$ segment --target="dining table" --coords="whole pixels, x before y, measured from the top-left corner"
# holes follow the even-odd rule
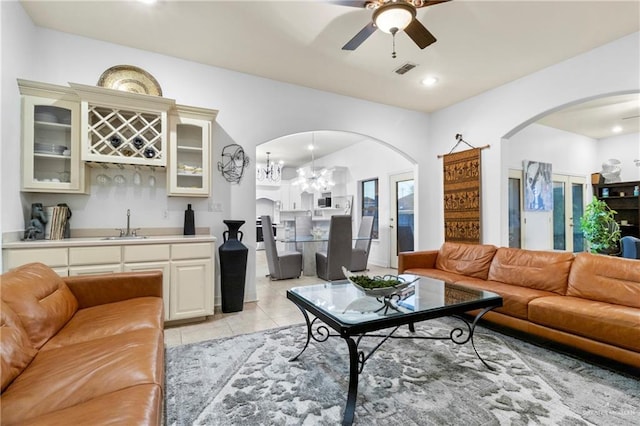
[[[309,235],[299,235],[292,237],[279,238],[278,241],[285,243],[291,243],[302,247],[303,263],[303,276],[316,276],[316,252],[323,250],[329,240],[328,232],[323,234]],[[354,236],[352,239],[353,241],[370,239],[368,237],[362,237]]]

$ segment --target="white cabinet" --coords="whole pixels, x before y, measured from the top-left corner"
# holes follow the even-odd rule
[[[123,256],[124,260],[123,271],[128,272],[154,271],[158,270],[163,273],[163,296],[165,321],[170,320],[170,285],[171,281],[170,260],[170,244],[159,244],[156,245],[123,246]]]
[[[170,115],[170,152],[168,180],[168,196],[199,196],[206,197],[210,196],[211,166],[211,139],[213,124],[218,111],[213,110],[177,105]]]
[[[51,267],[61,276],[160,270],[163,274],[163,298],[165,314],[165,321],[183,320],[214,315],[214,263],[215,245],[210,239],[182,243],[180,237],[171,237],[175,242],[138,244],[103,244],[97,243],[90,245],[31,248],[36,243],[18,242],[3,246],[3,267],[5,271],[30,262],[41,262]]]
[[[170,316],[172,320],[182,319],[200,316],[213,315],[213,267],[214,245],[210,243],[194,243],[190,244],[173,244],[171,248],[171,297]]]
[[[82,131],[81,140],[83,161],[163,167],[167,165],[167,120],[168,112],[175,104],[174,100],[165,98],[73,83],[69,83],[80,99],[81,113],[80,127]]]
[[[92,247],[73,247],[69,248],[69,276],[111,273],[122,272],[122,259],[120,246],[110,246],[106,247],[98,246]]]
[[[171,261],[171,275],[172,279],[171,294],[170,319],[175,320],[184,319],[193,317],[213,315],[213,306],[211,302],[213,285],[212,280],[212,264],[210,259],[201,259],[197,260]]]
[[[22,99],[22,162],[21,187],[24,192],[82,193],[86,192],[86,168],[80,159],[80,101],[70,88],[18,79],[18,84]]]
[[[7,249],[3,250],[3,266],[5,271],[12,269],[24,264],[34,262],[40,262],[49,266],[56,271],[59,276],[68,276],[68,248],[28,248],[30,249],[12,250]]]

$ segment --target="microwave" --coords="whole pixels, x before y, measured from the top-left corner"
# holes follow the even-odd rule
[[[331,197],[322,197],[318,199],[318,207],[321,208],[327,207],[331,207]]]

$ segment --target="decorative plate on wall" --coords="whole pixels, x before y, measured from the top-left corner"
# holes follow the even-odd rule
[[[129,65],[117,65],[108,69],[101,75],[97,84],[98,86],[112,89],[125,91],[134,93],[151,95],[156,96],[162,96],[162,91],[158,82],[153,76],[143,69]]]

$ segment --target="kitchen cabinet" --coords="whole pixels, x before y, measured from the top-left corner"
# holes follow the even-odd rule
[[[73,247],[69,248],[69,275],[72,276],[122,272],[122,263],[121,248],[118,246],[110,246],[106,247],[98,246],[92,247]]]
[[[211,139],[213,123],[217,114],[215,110],[176,105],[170,116],[170,137],[169,170],[167,182],[168,186],[168,195],[175,196],[207,197],[211,195],[210,189],[211,173]]]
[[[80,145],[80,106],[78,97],[70,88],[18,79],[19,90],[22,96],[22,142],[21,147],[22,159],[21,190],[27,192],[72,193],[85,193],[88,187],[87,182],[88,175],[85,165],[81,162]]]
[[[213,314],[213,265],[212,260],[215,248],[209,243],[199,243],[197,244],[173,244],[171,248],[171,295],[170,318],[176,320]]]
[[[184,320],[209,316],[214,314],[214,265],[215,246],[213,237],[193,237],[151,237],[143,240],[127,241],[88,239],[71,239],[51,241],[19,242],[4,243],[3,248],[3,266],[5,271],[30,262],[41,262],[52,267],[60,276],[159,270],[163,272],[163,297],[165,313],[165,321]]]
[[[171,275],[170,266],[170,244],[155,244],[152,245],[123,246],[123,259],[124,257],[123,272],[130,272],[153,271],[160,270],[163,274],[163,296],[165,321],[170,320],[170,279]]]
[[[68,276],[68,268],[69,260],[67,248],[24,248],[26,249],[15,250],[3,249],[3,265],[5,271],[30,262],[40,262],[45,264],[52,268],[59,276]]]
[[[164,167],[167,163],[167,122],[168,112],[175,104],[174,100],[160,97],[74,83],[69,83],[80,99],[80,119],[82,154],[82,161],[157,167]]]

